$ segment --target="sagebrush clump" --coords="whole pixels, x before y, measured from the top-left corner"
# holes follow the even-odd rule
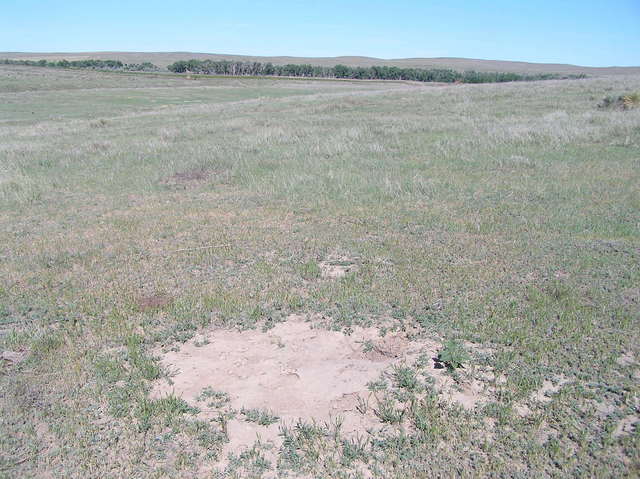
[[[608,109],[629,110],[640,106],[640,92],[635,92],[617,96],[619,97],[611,96],[607,96],[598,104],[598,108],[603,110]]]

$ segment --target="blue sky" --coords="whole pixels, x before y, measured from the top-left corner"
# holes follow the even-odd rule
[[[413,0],[382,1],[372,0],[277,1],[155,0],[0,0],[0,51],[183,51],[259,55],[323,56],[362,55],[384,58],[429,57],[460,57],[577,64],[593,66],[640,65],[640,0],[600,1],[548,0],[512,1],[452,0],[445,1]]]

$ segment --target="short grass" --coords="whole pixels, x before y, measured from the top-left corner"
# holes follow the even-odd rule
[[[151,350],[176,347],[206,327],[267,327],[291,313],[322,313],[325,319],[319,326],[347,330],[356,325],[373,325],[477,344],[492,352],[483,357],[505,381],[497,385],[497,401],[471,412],[442,401],[421,374],[423,364],[399,366],[386,381],[370,385],[379,401],[371,405],[389,429],[378,437],[341,437],[339,424],[304,423],[283,429],[284,443],[274,462],[263,444],[228,458],[225,477],[259,477],[266,474],[314,477],[358,477],[366,469],[376,477],[511,476],[632,477],[640,466],[640,429],[618,433],[620,421],[639,416],[640,200],[640,111],[599,111],[596,106],[602,97],[640,90],[640,76],[518,84],[433,87],[250,80],[208,80],[2,67],[0,84],[0,351],[26,351],[26,361],[0,364],[0,473],[8,477],[187,477],[212,472],[226,440],[223,415],[217,423],[199,420],[197,408],[172,395],[157,401],[149,398],[150,382],[165,374]],[[351,258],[358,268],[331,282],[321,278],[319,264],[331,257]],[[563,384],[545,403],[529,400],[546,380]],[[225,397],[213,386],[201,399],[204,407]],[[532,413],[521,417],[515,406],[526,402]]]

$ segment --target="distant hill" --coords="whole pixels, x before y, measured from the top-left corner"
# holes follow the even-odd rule
[[[88,52],[66,53],[42,53],[0,52],[0,58],[32,60],[80,60],[84,59],[119,60],[125,63],[135,63],[150,62],[163,68],[179,60],[197,59],[254,61],[277,64],[309,64],[321,66],[333,66],[341,63],[350,66],[389,66],[421,68],[449,68],[460,71],[470,70],[495,72],[587,74],[592,76],[626,74],[640,74],[640,67],[587,67],[565,64],[555,64],[457,58],[427,58],[381,59],[369,57],[353,56],[327,57],[291,57],[287,56],[269,57],[183,52]]]

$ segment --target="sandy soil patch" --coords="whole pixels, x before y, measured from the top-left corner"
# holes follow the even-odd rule
[[[28,356],[28,352],[23,350],[24,351],[4,351],[0,352],[0,360],[5,361],[10,364],[17,364],[25,360]]]
[[[640,419],[637,415],[629,415],[621,420],[612,434],[614,438],[619,438],[619,437],[632,434],[638,426]]]
[[[624,353],[616,359],[616,363],[621,366],[625,367],[633,365],[637,362],[632,352],[629,351]]]
[[[562,375],[557,375],[551,380],[544,380],[542,386],[537,390],[531,394],[528,401],[532,403],[545,404],[553,400],[553,395],[557,394],[563,386],[571,381],[571,380]],[[514,405],[514,410],[519,416],[524,417],[530,415],[532,412],[531,408],[526,404],[523,403]]]
[[[342,423],[341,433],[346,436],[374,434],[384,427],[370,406],[365,413],[359,405],[375,402],[366,384],[377,380],[384,374],[392,375],[393,367],[402,364],[413,364],[419,356],[435,358],[441,346],[440,342],[432,340],[409,341],[404,333],[391,333],[381,337],[377,328],[355,328],[351,334],[314,328],[303,316],[294,315],[267,332],[259,331],[217,330],[186,343],[177,351],[170,351],[162,356],[162,363],[174,373],[169,382],[165,379],[155,385],[151,396],[158,398],[172,393],[200,408],[202,417],[213,419],[220,415],[219,406],[202,400],[202,390],[215,391],[226,398],[228,408],[237,412],[251,410],[261,411],[278,418],[277,422],[262,425],[248,421],[245,415],[238,413],[227,422],[228,445],[225,452],[236,452],[252,445],[258,440],[278,447],[280,443],[280,425],[292,426],[299,420],[333,424],[339,418]],[[487,401],[491,395],[487,385],[480,377],[457,382],[445,369],[436,369],[432,360],[426,369],[443,401],[456,402],[469,410]]]
[[[340,257],[333,257],[319,263],[321,274],[324,279],[337,279],[343,277],[348,273],[353,271],[358,267],[354,259],[342,256]]]
[[[368,395],[366,383],[376,380],[385,369],[407,352],[408,340],[391,335],[379,339],[377,329],[358,329],[348,336],[340,332],[315,329],[299,318],[292,318],[266,333],[259,331],[216,331],[207,338],[208,344],[200,346],[202,339],[187,343],[178,351],[168,352],[163,358],[163,363],[176,372],[171,384],[164,382],[155,386],[154,395],[158,397],[173,393],[193,404],[206,387],[229,394],[230,406],[237,410],[243,408],[270,411],[285,423],[293,424],[300,418],[305,420],[330,421],[339,415],[344,419],[343,432],[359,432],[375,426],[376,421],[357,412],[358,397]],[[227,423],[231,449],[252,444],[256,439],[275,440],[278,434],[278,424],[260,426],[237,417]],[[364,353],[362,343],[369,340],[376,346]],[[204,408],[202,415],[216,417],[217,410]]]
[[[171,189],[185,189],[198,186],[204,183],[209,179],[213,172],[202,169],[196,168],[180,172],[174,174],[161,180],[161,184]]]
[[[143,311],[151,310],[161,308],[171,303],[173,298],[163,294],[153,294],[149,295],[140,297],[135,302],[142,312]]]

